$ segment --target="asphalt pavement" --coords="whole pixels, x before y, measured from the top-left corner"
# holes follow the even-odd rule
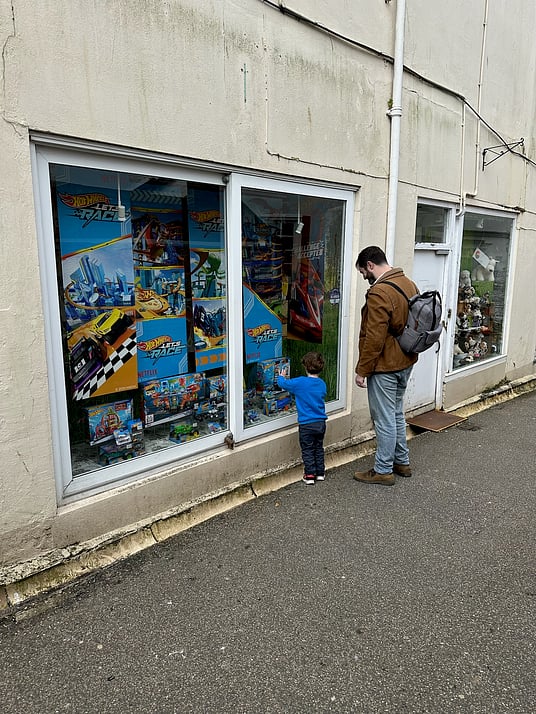
[[[536,395],[535,391],[484,411],[441,433],[423,433],[410,442],[413,478],[398,478],[394,487],[362,484],[351,479],[354,471],[372,466],[371,457],[331,470],[325,482],[310,487],[300,482],[247,503],[68,587],[53,603],[0,620],[0,709],[3,714],[46,714],[64,711],[77,714],[352,712],[369,714],[470,712],[532,714],[536,711],[535,563]]]

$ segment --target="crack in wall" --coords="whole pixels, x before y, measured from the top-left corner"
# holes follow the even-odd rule
[[[19,138],[25,136],[25,132],[20,132],[19,127],[27,128],[22,122],[7,118],[7,90],[6,86],[7,60],[7,52],[10,41],[17,39],[17,29],[15,11],[14,0],[11,0],[11,15],[12,33],[7,35],[2,45],[2,73],[0,79],[0,93],[2,97],[2,107],[0,111],[0,115],[5,122],[12,127]]]

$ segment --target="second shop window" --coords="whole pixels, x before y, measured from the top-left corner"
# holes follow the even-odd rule
[[[327,401],[337,399],[340,286],[341,282],[341,253],[344,218],[344,202],[339,200],[245,188],[242,193],[242,252],[244,331],[244,427],[271,420],[295,409],[289,394],[277,387],[277,377],[282,366],[289,367],[291,376],[302,374],[301,357],[311,350],[322,352],[326,365],[323,375],[328,387]]]

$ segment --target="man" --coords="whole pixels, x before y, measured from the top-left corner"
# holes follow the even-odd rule
[[[355,370],[356,374],[355,381],[358,387],[367,387],[369,407],[376,434],[377,446],[374,467],[366,472],[356,472],[354,479],[370,484],[391,485],[395,484],[395,474],[405,477],[411,476],[406,435],[406,425],[403,410],[403,399],[411,371],[418,358],[417,354],[407,354],[400,348],[396,336],[402,333],[408,314],[408,300],[385,281],[396,283],[409,298],[418,292],[416,285],[404,275],[403,270],[389,265],[383,250],[376,246],[369,246],[361,251],[357,259],[356,266],[363,277],[370,285],[362,311],[359,339],[359,358]]]

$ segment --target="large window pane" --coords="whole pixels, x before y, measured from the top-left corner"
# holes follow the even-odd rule
[[[223,196],[221,187],[178,180],[53,164],[50,171],[62,332],[72,468],[74,477],[149,453],[186,444],[227,428],[226,350],[226,271]]]
[[[242,189],[242,247],[244,326],[244,423],[246,427],[276,418],[293,410],[294,406],[289,396],[278,388],[276,380],[281,364],[290,364],[291,376],[302,374],[301,359],[306,352],[313,350],[322,352],[326,365],[323,376],[328,388],[327,401],[337,399],[339,332],[339,313],[344,202],[339,200],[254,189]]]
[[[455,369],[488,359],[503,352],[504,315],[512,221],[508,218],[475,213],[467,213],[464,218],[464,223],[459,280],[453,367]]]

